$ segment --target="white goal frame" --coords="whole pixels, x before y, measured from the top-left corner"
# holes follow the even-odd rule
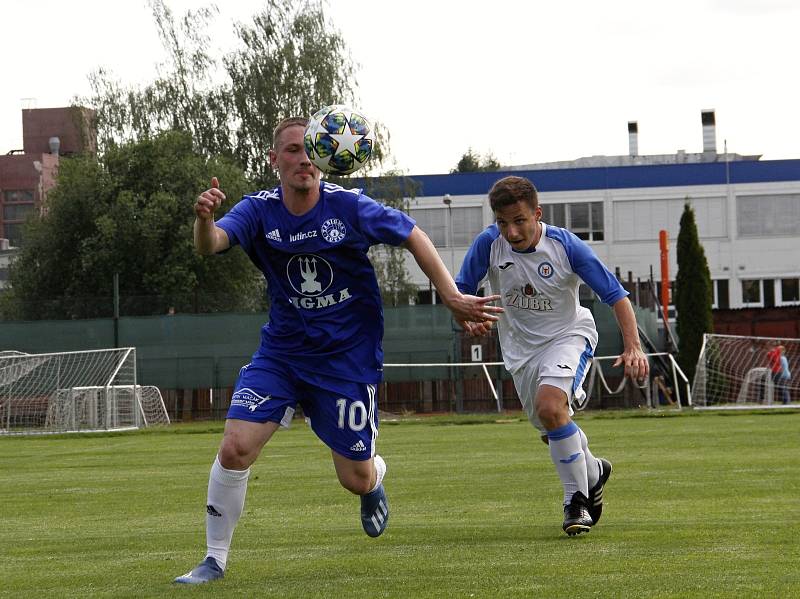
[[[0,435],[113,431],[128,430],[171,422],[158,387],[138,385],[136,378],[136,350],[132,348],[122,348],[41,354],[28,354],[10,351],[0,352]]]

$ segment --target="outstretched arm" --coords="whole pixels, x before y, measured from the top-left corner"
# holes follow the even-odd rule
[[[649,371],[649,363],[641,347],[635,315],[629,299],[625,297],[614,303],[612,307],[623,337],[624,350],[612,366],[624,365],[624,374],[633,379],[642,380],[647,378]]]
[[[222,251],[230,247],[230,241],[226,232],[215,225],[214,214],[216,210],[226,198],[224,194],[219,188],[219,183],[216,177],[212,177],[211,188],[205,191],[198,197],[194,206],[196,217],[194,224],[194,245],[199,254],[211,255]]]
[[[461,294],[428,236],[416,225],[403,245],[411,252],[419,266],[434,285],[443,302],[451,311],[455,319],[460,322],[466,321],[481,322],[499,320],[495,314],[503,312],[501,307],[492,306],[487,304],[500,298],[500,296],[493,296],[481,297]]]

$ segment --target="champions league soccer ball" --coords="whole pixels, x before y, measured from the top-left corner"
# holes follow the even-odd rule
[[[373,153],[375,143],[374,130],[370,122],[358,111],[346,105],[334,105],[325,107],[315,113],[310,119],[304,134],[305,151],[312,162],[323,172],[334,175],[348,175],[365,166]]]

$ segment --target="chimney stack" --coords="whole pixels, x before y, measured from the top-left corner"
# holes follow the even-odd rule
[[[637,121],[629,121],[628,124],[629,146],[629,154],[633,157],[638,156],[638,125]]]
[[[712,109],[701,110],[701,117],[703,132],[703,153],[716,153],[715,111]]]

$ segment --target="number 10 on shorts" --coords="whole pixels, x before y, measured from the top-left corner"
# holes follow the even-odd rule
[[[345,419],[347,416],[347,426],[351,431],[358,432],[364,429],[368,421],[367,414],[367,410],[364,403],[360,400],[353,401],[347,408],[347,399],[341,398],[336,401],[338,412],[338,429],[345,429]]]

